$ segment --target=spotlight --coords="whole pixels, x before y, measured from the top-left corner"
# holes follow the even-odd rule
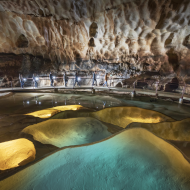
[[[55,79],[55,76],[53,76],[53,79]]]
[[[40,79],[37,77],[34,79],[37,81]]]
[[[22,79],[25,81],[26,81],[26,78]]]
[[[27,101],[27,104],[29,104],[29,101]]]
[[[78,77],[78,81],[82,80],[80,79],[82,78]]]

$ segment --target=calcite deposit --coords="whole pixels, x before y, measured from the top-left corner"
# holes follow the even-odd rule
[[[85,144],[94,142],[99,141],[108,137],[112,135],[109,131],[108,133],[107,127],[102,123],[96,119],[89,117],[80,117],[82,118],[77,118],[63,119],[65,120],[59,119],[52,119],[33,125],[31,125],[25,128],[22,132],[32,135],[34,139],[44,144],[51,144],[57,147],[61,148],[66,146],[77,145]]]
[[[134,122],[141,123],[155,123],[166,122],[170,122],[174,121],[173,119],[165,115],[155,111],[152,111],[136,107],[116,107],[112,108],[108,108],[101,110],[97,112],[91,113],[89,115],[101,121],[110,123],[114,125],[118,125],[119,127],[126,128],[129,124]]]
[[[16,65],[20,66],[15,70],[15,74],[22,73],[29,77],[34,72],[42,75],[47,74],[50,70],[60,75],[63,71],[71,72],[77,70],[88,73],[93,70],[97,70],[104,73],[106,72],[110,73],[115,71],[112,76],[129,78],[138,76],[145,72],[155,72],[155,75],[167,75],[171,79],[176,76],[179,78],[186,75],[190,75],[189,61],[190,61],[189,51],[190,45],[190,2],[186,0],[117,0],[113,1],[109,0],[98,0],[94,1],[84,0],[30,0],[25,1],[19,0],[10,0],[6,1],[0,1],[0,56],[3,56],[4,61],[0,65],[1,66],[6,63],[9,73]],[[7,61],[10,54],[21,59],[20,64],[16,60],[11,62]],[[7,70],[6,75],[10,76]]]
[[[0,161],[0,170],[5,170],[13,168],[24,165],[34,160],[35,159],[36,151],[33,143],[30,141],[26,139],[22,138],[23,139],[18,139],[1,143],[0,144],[0,156],[1,154]]]
[[[190,119],[189,118],[179,121],[168,122],[154,123],[132,123],[127,126],[127,128],[139,127],[142,128],[146,129],[156,135],[167,140],[184,141],[190,141],[189,132],[190,131],[189,124]]]

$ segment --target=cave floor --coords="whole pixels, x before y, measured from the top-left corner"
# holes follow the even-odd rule
[[[25,115],[25,114],[41,110],[58,106],[69,105],[80,105],[84,107],[88,108],[87,112],[91,112],[101,110],[105,108],[124,106],[127,107],[138,107],[159,112],[172,118],[175,120],[181,120],[189,118],[190,106],[186,105],[182,105],[168,99],[164,99],[160,98],[156,99],[151,96],[145,96],[139,95],[135,98],[131,98],[129,94],[107,94],[103,92],[97,92],[96,95],[87,92],[79,91],[71,94],[67,92],[68,93],[43,93],[38,92],[34,93],[28,93],[24,92],[20,93],[13,93],[9,96],[0,99],[0,107],[3,109],[0,109],[0,143],[3,142],[20,138],[26,138],[34,143],[36,150],[36,159],[33,163],[54,152],[58,151],[60,149],[58,147],[48,144],[43,144],[33,139],[32,135],[22,133],[21,131],[27,126],[39,123],[48,120],[36,117],[30,116]],[[190,161],[190,142],[172,141],[168,141],[181,150]],[[26,167],[22,166],[17,168],[4,171],[0,171],[0,180],[4,179],[14,174]],[[121,127],[107,123],[103,122],[109,132],[113,134],[117,134],[123,130]],[[83,112],[85,110],[79,110],[75,112]],[[69,117],[72,118],[72,112]]]

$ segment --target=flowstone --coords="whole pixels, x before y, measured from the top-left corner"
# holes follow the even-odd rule
[[[24,165],[34,160],[35,158],[36,151],[34,145],[31,141],[21,138],[23,139],[19,139],[0,143],[0,170],[5,170],[13,168]]]
[[[87,117],[80,117],[82,118],[62,119],[56,119],[50,120],[26,127],[22,132],[27,133],[33,135],[33,138],[38,141],[44,144],[51,144],[60,148],[65,146],[78,145],[89,143],[101,140],[110,136],[112,134],[111,133],[107,131],[107,127],[99,121],[93,118]]]

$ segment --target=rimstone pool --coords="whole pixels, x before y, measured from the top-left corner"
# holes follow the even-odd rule
[[[189,105],[181,105],[165,99],[156,99],[146,96],[139,96],[132,98],[127,95],[123,96],[117,95],[94,95],[82,92],[72,94],[50,93],[15,93],[0,99],[0,143],[0,190],[65,189],[151,189],[182,189],[186,190],[190,189],[190,136],[189,117],[190,109]]]

